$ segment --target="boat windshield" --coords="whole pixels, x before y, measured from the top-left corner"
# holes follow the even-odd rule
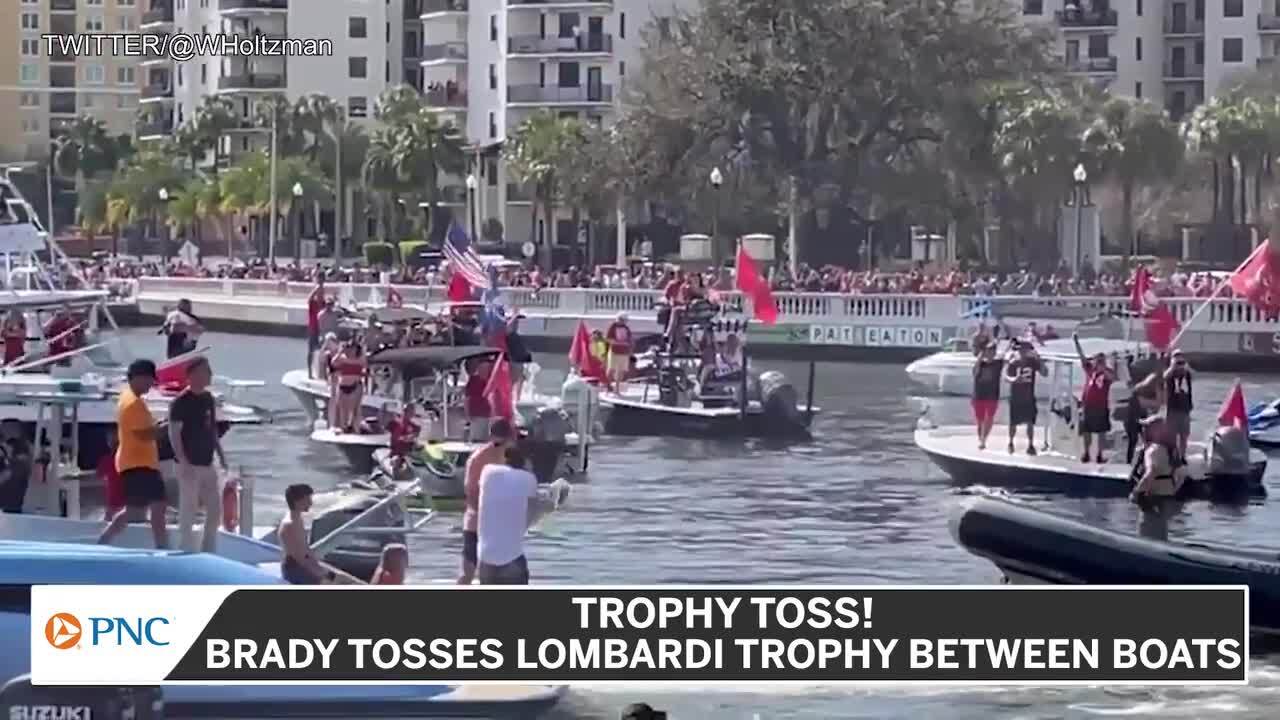
[[[972,347],[969,338],[954,337],[948,340],[944,344],[943,349],[947,352],[972,352]]]

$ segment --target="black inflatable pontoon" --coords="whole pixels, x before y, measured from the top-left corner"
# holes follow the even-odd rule
[[[1060,584],[1155,584],[1159,585],[1222,584],[1248,585],[1250,589],[1250,622],[1255,631],[1280,635],[1280,556],[1208,545],[1159,541],[1118,533],[1004,499],[984,496],[968,500],[950,517],[950,530],[957,543],[974,554],[992,561],[1011,581]]]

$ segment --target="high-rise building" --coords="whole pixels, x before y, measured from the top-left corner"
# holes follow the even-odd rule
[[[90,115],[101,119],[112,134],[128,134],[133,131],[140,82],[136,58],[114,54],[107,47],[102,54],[51,52],[41,38],[45,33],[69,36],[93,33],[133,33],[139,30],[142,0],[0,0],[0,15],[11,19],[0,24],[0,150],[11,159],[32,159],[47,156],[51,141],[65,124],[79,116]]]

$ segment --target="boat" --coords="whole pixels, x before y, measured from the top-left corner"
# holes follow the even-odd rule
[[[438,685],[296,686],[255,685],[235,686],[166,686],[162,687],[164,717],[243,718],[386,717],[409,718],[459,718],[463,717],[536,718],[555,707],[563,696],[566,688],[555,686]],[[6,638],[8,650],[0,655],[0,687],[5,687],[5,701],[24,691],[20,680],[30,673],[32,627],[30,587],[34,585],[87,585],[91,584],[272,586],[282,582],[279,577],[245,564],[208,554],[112,547],[75,543],[17,542],[0,540],[0,585],[7,589],[6,602],[0,605],[0,637]],[[103,712],[102,717],[134,717]]]
[[[1162,585],[1247,585],[1249,589],[1249,620],[1253,631],[1271,634],[1280,633],[1280,556],[1273,552],[1255,552],[1200,543],[1162,541],[1105,530],[1065,516],[1036,509],[1019,502],[988,496],[977,496],[964,501],[948,518],[952,538],[968,551],[995,564],[1009,582],[1039,584]]]
[[[808,439],[813,418],[821,411],[813,403],[815,364],[810,362],[807,399],[802,405],[795,389],[783,374],[777,371],[753,372],[745,339],[742,343],[742,368],[728,377],[698,380],[699,369],[703,360],[702,355],[654,347],[646,356],[644,373],[623,383],[623,391],[605,390],[598,394],[606,432],[614,435],[697,437],[760,437],[780,439]],[[749,322],[712,315],[685,320],[683,347],[697,347],[696,339],[709,332],[746,338]]]
[[[1008,453],[1005,444],[1010,432],[1007,425],[994,425],[986,449],[979,449],[974,424],[938,425],[933,422],[928,405],[917,422],[913,441],[934,463],[957,482],[966,485],[992,485],[1091,496],[1128,495],[1132,488],[1132,465],[1122,461],[1122,430],[1118,428],[1103,439],[1103,448],[1111,456],[1109,463],[1082,462],[1080,458],[1077,393],[1083,371],[1073,346],[1071,354],[1042,351],[1040,356],[1049,368],[1050,376],[1037,382],[1052,398],[1048,413],[1041,413],[1041,423],[1037,430],[1037,455],[1027,455],[1025,430],[1020,429],[1015,437],[1016,453]],[[1231,440],[1241,432],[1233,428],[1217,428],[1205,442],[1188,442],[1186,492],[1195,497],[1257,497],[1266,495],[1263,479],[1268,461],[1264,453],[1247,448],[1236,448]]]
[[[1258,404],[1249,409],[1247,416],[1250,441],[1254,446],[1267,449],[1280,449],[1280,398],[1267,403]]]

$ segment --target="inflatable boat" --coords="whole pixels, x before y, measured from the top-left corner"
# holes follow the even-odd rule
[[[1248,585],[1250,589],[1250,623],[1254,631],[1280,635],[1280,555],[1193,543],[1165,542],[1118,533],[1002,498],[985,496],[969,499],[952,514],[949,525],[954,540],[968,551],[995,564],[1011,583],[1090,584]]]

